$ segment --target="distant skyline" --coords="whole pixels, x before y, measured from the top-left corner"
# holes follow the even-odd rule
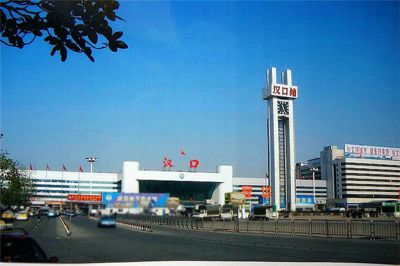
[[[164,156],[172,159],[176,170],[187,170],[190,158],[200,160],[199,171],[212,172],[218,165],[229,164],[234,166],[234,176],[247,177],[264,177],[267,168],[266,101],[262,101],[261,90],[266,83],[265,71],[274,65],[279,73],[287,68],[292,70],[293,82],[299,89],[299,97],[295,102],[296,162],[318,157],[324,146],[335,145],[342,149],[346,143],[400,148],[400,2],[145,2],[121,1],[117,14],[127,20],[113,23],[113,28],[124,32],[122,39],[129,45],[128,49],[114,53],[108,50],[94,50],[95,64],[82,55],[69,53],[67,61],[63,64],[58,56],[50,57],[51,48],[40,38],[22,50],[1,45],[1,117],[2,149],[28,168],[30,163],[37,169],[45,169],[47,164],[54,170],[61,170],[64,164],[69,171],[77,171],[81,164],[86,172],[91,170],[85,158],[93,155],[100,159],[94,165],[94,172],[121,172],[123,161],[139,161],[142,169],[161,170]]]

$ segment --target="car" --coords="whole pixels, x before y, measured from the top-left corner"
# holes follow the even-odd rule
[[[75,217],[76,216],[75,212],[70,210],[65,210],[67,211],[64,211],[63,215],[66,216],[67,216],[70,217],[68,216]]]
[[[96,216],[98,214],[98,210],[96,209],[91,209],[89,213],[90,216]]]
[[[19,212],[18,214],[17,212],[16,219],[17,220],[21,220],[25,221],[28,220],[29,217],[27,212]]]
[[[42,210],[41,208],[38,212],[38,216],[47,216],[49,211],[49,209],[48,209],[43,208]]]
[[[2,218],[3,219],[7,219],[9,220],[14,219],[14,213],[11,211],[5,211],[4,213],[3,211]]]
[[[35,240],[23,229],[10,229],[0,231],[1,249],[1,262],[43,262],[41,263],[49,262],[58,262],[58,257],[52,257],[48,258],[43,250]]]
[[[49,210],[47,214],[48,217],[56,217],[57,215],[55,211],[53,210]]]
[[[115,216],[111,215],[102,215],[98,220],[98,227],[116,227],[116,220]]]

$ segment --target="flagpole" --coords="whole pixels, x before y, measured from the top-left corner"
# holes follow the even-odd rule
[[[62,171],[62,187],[63,195],[65,193],[65,189],[64,184],[65,186],[64,181],[64,168]]]
[[[78,173],[78,194],[80,194],[80,172],[81,172],[79,168]]]

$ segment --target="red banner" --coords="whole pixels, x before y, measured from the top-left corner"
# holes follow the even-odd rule
[[[265,198],[270,198],[272,193],[272,188],[269,186],[263,186],[262,189],[262,197]]]
[[[242,191],[245,195],[245,198],[249,199],[251,198],[252,190],[252,186],[242,186]]]
[[[83,194],[68,194],[67,199],[69,201],[89,201],[100,202],[102,201],[102,197],[101,195]]]

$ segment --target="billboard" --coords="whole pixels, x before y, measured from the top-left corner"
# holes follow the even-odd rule
[[[370,159],[393,160],[400,161],[400,148],[395,148],[383,147],[373,146],[357,145],[349,144],[345,144],[345,157],[348,158],[357,158]]]
[[[101,195],[93,194],[68,194],[67,199],[69,201],[73,201],[80,202],[84,201],[97,202],[101,202],[102,198]]]
[[[151,193],[131,193],[109,192],[103,192],[102,195],[102,202],[106,208],[139,208],[166,207],[167,199],[169,198],[169,194]]]
[[[296,205],[314,205],[314,199],[313,195],[296,195]]]
[[[225,193],[225,204],[242,205],[245,201],[245,194],[242,192],[231,192],[229,193]]]

